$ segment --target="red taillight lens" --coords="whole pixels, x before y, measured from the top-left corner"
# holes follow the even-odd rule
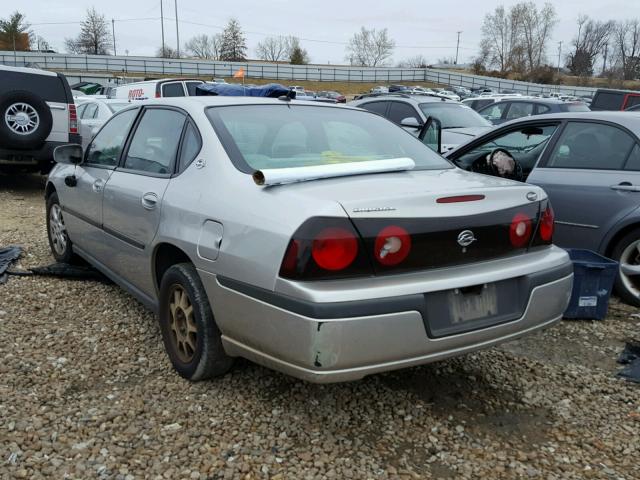
[[[329,227],[321,230],[312,243],[312,256],[318,266],[326,270],[333,271],[343,270],[353,263],[358,253],[358,240],[352,232],[346,229],[338,227]]]
[[[527,246],[532,234],[532,221],[528,216],[522,213],[517,213],[513,218],[509,229],[510,241],[513,247],[522,248]]]
[[[553,235],[554,229],[554,221],[555,217],[554,212],[550,204],[543,213],[540,221],[539,230],[540,238],[545,242],[551,243]]]
[[[374,248],[374,258],[381,264],[387,266],[393,266],[400,263],[409,255],[411,248],[411,238],[408,232],[402,227],[392,225],[382,229],[375,239]]]
[[[155,94],[155,98],[161,98],[160,92],[156,92]]]
[[[77,113],[75,104],[70,104],[68,105],[69,111],[69,133],[77,134],[78,132],[78,126]]]

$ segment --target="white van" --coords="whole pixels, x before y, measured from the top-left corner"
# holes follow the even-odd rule
[[[141,100],[153,98],[195,96],[195,91],[197,86],[204,83],[201,79],[163,79],[138,82],[131,83],[119,86],[113,89],[110,98],[133,100]]]

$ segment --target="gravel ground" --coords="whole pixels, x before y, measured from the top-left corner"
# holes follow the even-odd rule
[[[608,318],[603,322],[567,321],[545,332],[500,347],[448,361],[372,377],[355,383],[318,386],[299,381],[241,360],[230,374],[217,380],[191,384],[174,374],[164,352],[156,320],[139,303],[114,285],[39,277],[13,277],[0,288],[0,478],[39,478],[302,479],[437,478],[640,479],[640,387],[616,378],[616,357],[628,337],[640,337],[640,315],[633,309],[613,300]],[[45,265],[52,261],[46,240],[41,180],[36,177],[0,177],[0,245],[19,244],[26,249],[19,267]]]

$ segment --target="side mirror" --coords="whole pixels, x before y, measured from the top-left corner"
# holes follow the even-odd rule
[[[408,118],[404,118],[401,122],[401,126],[403,127],[419,129],[423,126],[422,125],[415,117],[406,117]]]
[[[430,116],[420,130],[418,137],[422,142],[425,145],[437,153],[442,153],[442,146],[441,139],[442,131],[441,122],[437,119]]]
[[[56,163],[69,164],[75,165],[81,163],[83,156],[83,150],[81,145],[75,144],[69,144],[56,147],[53,153],[53,156]]]

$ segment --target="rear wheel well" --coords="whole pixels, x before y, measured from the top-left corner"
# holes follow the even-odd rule
[[[164,243],[157,246],[154,258],[154,262],[155,282],[156,286],[159,290],[163,275],[173,265],[181,263],[192,263],[188,255],[182,249],[170,244]]]
[[[636,224],[631,224],[626,226],[618,231],[609,242],[606,248],[605,252],[605,256],[611,258],[611,255],[615,247],[620,240],[621,239],[630,232],[634,230],[640,229],[640,224],[634,223]]]

